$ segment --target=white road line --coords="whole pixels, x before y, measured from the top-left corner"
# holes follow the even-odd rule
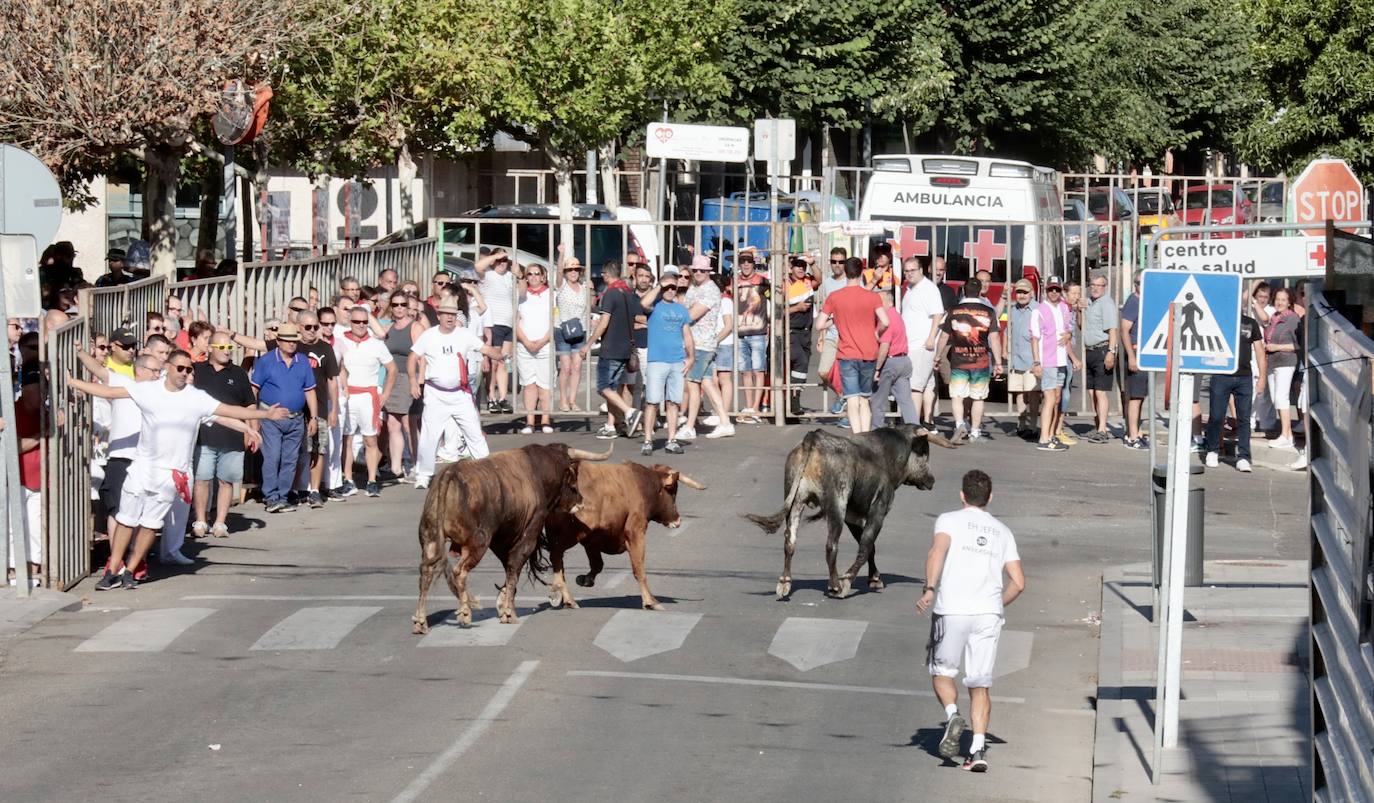
[[[408,803],[417,799],[427,788],[471,747],[501,714],[538,665],[538,660],[523,661],[501,687],[477,717],[460,736],[399,794],[393,799],[393,803]]]
[[[935,697],[933,691],[858,686],[808,682],[763,680],[746,678],[611,671],[573,670],[565,674],[570,677],[656,680],[710,684],[806,690],[851,692],[906,697]],[[1019,697],[994,696],[995,702],[1025,704],[1026,699]]]
[[[272,595],[226,594],[220,595],[209,594],[205,595],[185,595],[181,599],[191,601],[303,601],[307,602],[318,601],[368,601],[417,600],[417,594],[401,595]]]
[[[75,648],[76,652],[158,652],[164,649],[186,630],[217,610],[209,608],[170,608],[136,611],[111,624]]]
[[[594,641],[594,645],[622,661],[627,662],[680,648],[689,634],[701,619],[701,614],[621,610],[616,613],[599,632]]]
[[[359,625],[383,609],[379,607],[347,607],[327,606],[300,609],[278,623],[260,637],[250,650],[315,650],[332,649]]]
[[[799,670],[804,672],[828,664],[853,658],[856,654],[867,625],[865,621],[798,617],[789,617],[779,626],[768,649],[768,653],[787,662]]]

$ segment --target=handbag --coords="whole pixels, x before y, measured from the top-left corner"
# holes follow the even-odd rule
[[[569,344],[574,344],[582,342],[586,336],[586,331],[583,323],[580,318],[573,318],[561,322],[559,325],[559,332],[565,342]]]

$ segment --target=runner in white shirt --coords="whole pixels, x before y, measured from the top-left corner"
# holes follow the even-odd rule
[[[393,366],[394,359],[384,341],[374,337],[369,330],[370,316],[356,305],[349,313],[350,330],[343,337],[347,344],[340,365],[339,385],[347,399],[347,413],[343,431],[342,467],[344,481],[352,480],[354,458],[352,436],[359,433],[364,441],[367,472],[366,494],[371,497],[380,496],[377,474],[381,456],[378,439],[382,410],[382,400],[390,397],[397,373]]]
[[[435,470],[436,450],[446,422],[453,420],[457,425],[469,456],[480,459],[488,455],[489,451],[478,414],[469,365],[474,356],[485,355],[499,361],[501,350],[484,344],[467,329],[458,327],[459,307],[454,300],[445,298],[437,306],[438,326],[425,330],[412,346],[407,370],[413,397],[424,401],[416,468],[416,488],[426,489]]]
[[[914,256],[903,260],[904,292],[902,298],[901,314],[907,335],[909,356],[913,367],[911,378],[912,395],[924,425],[933,430],[934,408],[937,398],[934,376],[935,350],[945,311],[940,294],[935,282],[925,277],[920,260]]]
[[[244,420],[266,419],[281,420],[289,415],[284,408],[257,409],[220,404],[203,391],[188,386],[194,367],[189,354],[178,349],[169,356],[165,380],[138,382],[129,387],[110,387],[68,378],[69,387],[89,395],[112,400],[131,399],[141,415],[140,439],[121,494],[112,543],[110,562],[96,588],[103,591],[117,587],[136,588],[133,574],[143,561],[176,496],[190,503],[193,448],[201,422],[210,417]],[[134,547],[127,564],[122,559],[132,540]]]
[[[992,497],[992,482],[986,473],[975,469],[963,475],[961,495],[965,508],[941,515],[935,523],[934,542],[926,561],[926,589],[916,605],[921,615],[934,606],[928,653],[928,668],[938,700],[944,706],[947,719],[938,751],[948,759],[958,755],[961,735],[967,723],[958,713],[955,680],[963,663],[964,683],[970,692],[973,741],[962,769],[986,773],[986,735],[991,709],[990,693],[998,640],[1004,620],[1003,610],[1025,590],[1025,580],[1013,533],[984,509]]]

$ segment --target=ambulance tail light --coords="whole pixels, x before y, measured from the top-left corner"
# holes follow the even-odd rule
[[[995,162],[990,165],[989,174],[992,177],[1031,178],[1033,175],[1033,170],[1029,166]]]
[[[951,176],[936,176],[931,178],[931,184],[936,186],[953,187],[963,188],[968,186],[970,182],[968,178],[964,178]]]

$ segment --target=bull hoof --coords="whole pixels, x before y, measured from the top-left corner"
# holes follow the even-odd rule
[[[841,578],[838,585],[829,589],[827,593],[834,598],[839,599],[845,598],[850,594],[851,588],[851,580],[847,578]]]
[[[869,586],[870,590],[877,591],[884,589],[885,585],[880,576],[874,576],[869,579]]]
[[[788,580],[780,580],[776,587],[776,595],[779,600],[785,600],[789,598],[791,589],[791,582],[789,578]]]
[[[500,614],[500,624],[518,624],[518,616],[513,612]]]
[[[455,616],[460,627],[467,627],[471,626],[472,618],[471,610],[465,608],[459,610]]]
[[[576,575],[575,580],[578,585],[584,587],[593,587],[594,585],[595,577],[587,574]]]
[[[565,602],[562,594],[559,590],[554,590],[549,593],[548,598],[550,606],[555,609],[561,608]]]
[[[416,635],[424,635],[429,633],[429,627],[426,621],[417,617],[413,617],[412,624],[412,632]]]

